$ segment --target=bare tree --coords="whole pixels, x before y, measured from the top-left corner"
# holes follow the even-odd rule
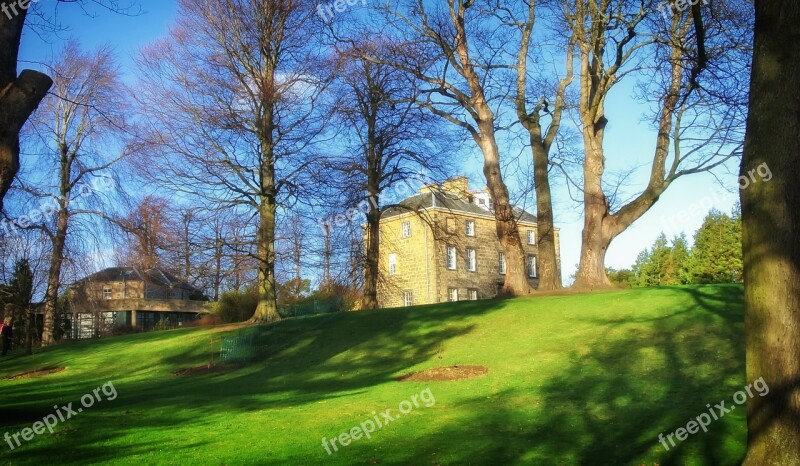
[[[40,144],[51,157],[50,161],[55,168],[56,180],[49,179],[49,172],[42,181],[35,179],[25,182],[25,190],[40,199],[51,198],[50,210],[39,216],[42,222],[34,226],[46,234],[52,245],[45,298],[43,346],[55,343],[54,327],[58,296],[62,283],[62,269],[67,251],[68,239],[74,217],[99,214],[98,210],[90,207],[96,179],[126,154],[112,155],[113,137],[125,129],[124,107],[124,92],[111,51],[107,47],[91,52],[83,52],[75,41],[70,41],[49,68],[55,77],[54,90],[55,95],[45,100],[33,120],[33,131]]]
[[[335,90],[339,98],[336,104],[336,112],[342,128],[339,139],[345,147],[342,155],[329,154],[325,168],[334,170],[339,175],[328,183],[344,193],[345,208],[356,208],[367,219],[364,234],[365,251],[363,276],[364,288],[362,309],[378,308],[377,287],[379,276],[379,234],[381,214],[388,206],[382,196],[384,192],[400,183],[411,184],[418,181],[422,172],[426,179],[433,179],[443,171],[442,166],[452,147],[438,117],[423,111],[415,104],[418,86],[417,79],[386,64],[374,62],[366,57],[386,55],[381,51],[389,46],[378,39],[363,38],[339,52],[337,63],[337,79]],[[325,239],[330,240],[333,218],[328,218],[324,233]],[[326,262],[327,282],[330,278],[330,263]],[[325,251],[329,262],[330,250]]]
[[[519,35],[519,45],[513,67],[516,75],[516,85],[514,100],[517,118],[528,133],[533,160],[533,177],[536,194],[539,262],[539,290],[554,290],[562,287],[555,241],[555,234],[551,188],[549,172],[550,168],[550,152],[561,128],[562,118],[567,107],[567,89],[573,80],[574,38],[570,37],[565,48],[565,71],[555,87],[553,98],[549,101],[546,95],[541,94],[547,80],[537,76],[531,77],[532,68],[529,64],[533,55],[532,46],[536,45],[533,40],[537,14],[537,2],[533,0],[526,0],[519,2],[495,2],[494,9],[497,17]],[[544,126],[549,116],[549,126]],[[543,47],[539,46],[534,50],[539,50]]]
[[[417,104],[466,132],[480,149],[484,159],[483,172],[494,208],[497,235],[506,257],[507,271],[502,292],[508,295],[524,295],[533,291],[526,277],[525,256],[507,186],[503,179],[500,150],[497,141],[497,135],[501,127],[497,106],[503,106],[509,88],[495,70],[509,68],[501,62],[503,55],[496,53],[498,45],[504,43],[503,33],[490,25],[487,19],[492,14],[474,1],[447,0],[446,6],[433,5],[423,0],[398,2],[407,8],[378,7],[388,18],[387,23],[396,29],[392,31],[398,35],[394,53],[385,57],[370,57],[372,61],[391,65],[409,74],[422,84]]]
[[[275,283],[275,229],[277,206],[291,197],[298,184],[298,175],[308,163],[303,158],[320,127],[314,108],[324,87],[324,61],[319,48],[312,47],[317,18],[313,2],[301,0],[253,0],[197,1],[181,0],[178,23],[168,38],[148,48],[142,55],[143,90],[142,101],[150,124],[146,138],[150,143],[148,166],[142,167],[148,178],[176,193],[188,193],[211,204],[253,213],[256,227],[252,231],[258,264],[258,287],[259,303],[252,321],[266,322],[278,319]]]
[[[755,42],[751,84],[750,107],[741,176],[751,178],[755,171],[767,169],[775,176],[767,182],[753,183],[741,192],[743,223],[743,242],[747,376],[750,381],[763,378],[769,388],[769,396],[749,398],[747,406],[748,450],[743,464],[750,466],[775,464],[800,466],[800,348],[797,343],[800,339],[800,242],[797,237],[800,224],[800,167],[798,160],[800,145],[796,130],[800,124],[800,75],[798,71],[800,52],[795,43],[800,31],[800,4],[792,0],[774,1],[756,0]]]
[[[53,82],[50,77],[38,71],[27,70],[17,73],[19,51],[23,31],[31,22],[31,17],[36,17],[35,26],[41,29],[53,29],[54,25],[48,16],[39,10],[40,4],[34,1],[23,2],[3,2],[3,11],[0,15],[0,211],[3,207],[3,201],[19,169],[20,144],[19,136],[23,126],[45,97]],[[113,11],[131,13],[131,5],[124,5],[116,0],[58,0],[58,3],[80,3],[83,8],[89,2]]]
[[[666,4],[652,0],[625,1],[617,0],[570,0],[565,8],[566,21],[574,36],[580,64],[580,93],[579,114],[584,147],[583,192],[584,223],[580,261],[575,286],[581,288],[611,287],[604,266],[606,252],[612,240],[650,209],[664,191],[679,177],[715,169],[741,153],[745,88],[741,77],[747,66],[746,54],[747,20],[746,11],[715,2],[708,9],[700,2],[685,10],[669,8],[669,15],[662,11]],[[656,145],[651,164],[649,181],[641,193],[622,206],[613,206],[605,184],[606,156],[604,149],[605,132],[608,122],[605,112],[606,100],[612,89],[628,75],[647,76],[648,84],[643,85],[643,93],[658,110],[654,118],[657,131]]]
[[[135,266],[146,269],[164,266],[164,257],[170,234],[168,223],[172,209],[168,200],[157,196],[147,195],[129,212],[116,222],[125,233],[127,241],[123,246],[121,263],[128,266]]]

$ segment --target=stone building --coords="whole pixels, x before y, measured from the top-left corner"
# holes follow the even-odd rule
[[[384,212],[380,225],[380,277],[378,285],[378,299],[380,307],[395,307],[451,301],[484,299],[495,297],[503,284],[505,272],[505,256],[497,236],[492,204],[488,193],[484,191],[470,191],[466,176],[448,180],[440,186],[428,186]],[[536,216],[515,207],[518,226],[526,256],[526,272],[532,288],[538,287],[538,234]],[[560,257],[559,229],[555,229],[556,254]]]
[[[69,290],[71,309],[71,337],[76,338],[89,338],[111,333],[117,328],[132,328],[140,330],[151,330],[158,324],[169,327],[178,327],[196,319],[207,301],[202,292],[164,270],[156,268],[145,270],[134,267],[112,267],[93,274],[75,283]]]

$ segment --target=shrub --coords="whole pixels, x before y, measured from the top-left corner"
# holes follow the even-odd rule
[[[250,288],[243,291],[234,290],[226,292],[221,295],[219,301],[211,304],[211,312],[223,323],[232,323],[245,321],[253,315],[256,309],[258,301],[256,289]]]

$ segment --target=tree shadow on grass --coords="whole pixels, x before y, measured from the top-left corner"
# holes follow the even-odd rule
[[[397,374],[430,359],[444,342],[469,332],[475,327],[470,318],[501,308],[503,300],[479,303],[466,302],[444,307],[426,307],[347,313],[293,320],[247,329],[255,334],[259,354],[245,367],[231,372],[192,377],[178,377],[171,374],[170,369],[201,364],[207,361],[207,350],[200,344],[167,354],[150,364],[164,370],[149,378],[133,377],[129,374],[99,374],[82,380],[68,377],[50,381],[35,381],[3,387],[4,402],[18,410],[22,405],[32,412],[46,412],[56,402],[76,401],[83,394],[112,378],[119,393],[119,401],[106,403],[96,422],[75,423],[82,431],[66,435],[64,441],[80,441],[80,448],[61,449],[60,462],[95,462],[160,450],[160,445],[135,444],[109,454],[103,446],[136,429],[162,429],[185,422],[194,424],[203,423],[203,415],[209,411],[237,413],[288,407],[295,408],[329,399],[352,396],[382,383],[391,382]],[[16,462],[35,462],[48,458],[58,450],[60,441],[39,446],[33,444],[14,452]],[[168,419],[148,411],[166,409],[175,412]],[[117,416],[117,421],[105,422],[106,416]],[[20,428],[31,419],[18,419]],[[140,420],[135,414],[146,413]]]
[[[590,315],[579,316],[578,320],[591,319],[601,329],[607,327],[608,333],[592,342],[589,352],[572,352],[562,373],[545,381],[538,391],[528,392],[516,388],[505,390],[488,402],[485,395],[465,401],[458,409],[470,413],[416,438],[409,439],[404,448],[384,448],[384,456],[375,456],[376,447],[366,442],[354,443],[349,452],[364,461],[378,461],[383,464],[592,464],[727,465],[740,464],[745,448],[744,406],[731,412],[682,442],[675,438],[676,446],[664,449],[657,436],[662,433],[666,436],[708,410],[707,404],[715,405],[724,399],[730,408],[733,394],[745,386],[741,287],[675,288],[687,294],[682,307],[665,311],[660,318],[609,319]]]

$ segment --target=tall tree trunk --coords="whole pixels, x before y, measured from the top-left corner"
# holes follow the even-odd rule
[[[487,183],[487,188],[493,201],[497,235],[500,243],[503,248],[506,260],[506,274],[502,294],[509,296],[520,296],[528,294],[533,290],[527,280],[525,266],[525,256],[513,207],[510,202],[508,190],[503,180],[500,165],[499,150],[496,142],[493,124],[494,118],[483,120],[480,126],[481,136],[480,144],[484,157],[484,166],[483,170]]]
[[[751,82],[750,107],[741,176],[749,176],[748,172],[765,163],[775,175],[772,180],[753,183],[741,193],[743,224],[743,243],[747,377],[750,382],[763,377],[769,388],[768,395],[749,398],[747,406],[748,449],[744,465],[800,465],[800,315],[800,187],[800,140],[797,135],[800,125],[800,50],[795,44],[800,33],[800,4],[793,0],[756,0],[754,59]]]
[[[549,158],[546,150],[542,144],[540,138],[531,137],[534,169],[534,180],[537,202],[538,253],[539,257],[539,290],[545,291],[561,289],[562,285],[560,271],[558,265],[558,256],[556,248],[551,190],[549,180]]]
[[[508,296],[522,296],[530,293],[532,289],[526,277],[525,256],[516,220],[510,200],[508,190],[502,176],[499,149],[496,141],[495,124],[495,115],[486,97],[482,81],[475,69],[470,55],[465,18],[466,9],[472,6],[472,1],[457,5],[457,10],[453,10],[454,4],[459,2],[451,2],[451,12],[456,33],[454,49],[459,58],[463,68],[460,72],[465,79],[470,90],[471,104],[474,110],[477,130],[471,132],[474,139],[481,149],[484,159],[483,171],[487,184],[487,188],[493,203],[497,235],[504,252],[506,260],[506,274],[501,294]]]
[[[331,233],[330,228],[326,228],[324,232],[323,245],[324,249],[323,254],[323,278],[325,289],[326,291],[330,292],[332,279],[331,274],[331,262],[332,254]]]
[[[52,242],[53,249],[51,255],[45,296],[44,325],[43,323],[42,346],[49,346],[56,343],[55,336],[55,326],[58,298],[58,294],[61,283],[61,274],[69,220],[68,205],[68,197],[62,197],[60,201],[60,208],[57,214],[57,219],[56,230],[53,235]]]
[[[215,239],[214,256],[214,262],[215,266],[214,273],[214,300],[215,302],[219,300],[220,291],[222,279],[222,273],[221,268],[222,262],[223,248],[223,244],[220,237],[218,235]]]
[[[0,211],[3,207],[3,200],[11,185],[19,169],[19,135],[21,128],[45,96],[52,85],[52,80],[47,76],[37,71],[25,70],[17,76],[17,64],[19,47],[27,11],[19,8],[19,13],[11,18],[4,14],[0,14]]]
[[[258,323],[265,323],[280,320],[277,310],[275,276],[274,270],[275,262],[275,252],[274,247],[275,225],[276,206],[273,199],[266,195],[259,209],[259,223],[257,235],[258,275],[257,281],[258,297],[258,304],[252,321]]]
[[[257,275],[258,304],[251,321],[258,323],[266,323],[276,321],[280,319],[277,308],[275,273],[275,236],[276,214],[277,209],[276,200],[277,195],[276,191],[274,145],[272,139],[273,123],[273,114],[268,110],[266,115],[259,121],[261,130],[261,154],[262,158],[261,181],[261,192],[259,210],[259,223],[257,233],[258,277]]]
[[[584,118],[584,128],[583,132],[585,159],[583,167],[584,183],[584,222],[580,260],[575,283],[575,288],[591,289],[613,287],[605,271],[605,258],[609,244],[613,238],[608,237],[604,232],[604,222],[609,221],[609,205],[602,186],[602,177],[605,167],[605,162],[602,148],[605,119],[600,111],[601,119],[597,122]]]
[[[379,272],[380,242],[379,243],[380,222],[381,213],[377,203],[370,202],[369,211],[367,215],[367,242],[365,262],[364,291],[364,295],[362,299],[362,309],[374,309],[378,308],[377,291]]]
[[[26,346],[26,352],[29,356],[33,354],[33,320],[36,318],[36,314],[34,313],[31,305],[29,305],[26,310],[27,315],[25,332]]]

